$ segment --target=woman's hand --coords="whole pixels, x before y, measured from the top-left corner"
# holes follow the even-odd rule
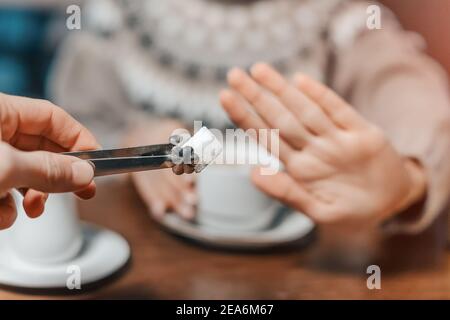
[[[176,212],[182,217],[189,220],[194,218],[197,199],[194,184],[195,176],[190,174],[180,175],[175,174],[182,173],[182,169],[173,168],[173,170],[161,170],[132,173],[131,177],[137,191],[154,218],[159,219],[166,213],[170,211]],[[182,123],[172,120],[164,120],[155,122],[145,123],[141,124],[130,133],[126,140],[126,146],[168,143],[168,138],[183,127]]]
[[[85,161],[72,157],[60,155],[52,152],[95,149],[99,147],[95,139],[90,132],[61,109],[47,101],[9,96],[0,93],[0,229],[9,228],[16,219],[16,210],[14,201],[9,191],[14,188],[19,189],[24,195],[23,206],[29,217],[37,217],[43,212],[48,192],[76,192],[78,196],[86,199],[95,196],[95,185],[92,181],[94,174],[92,166]]]
[[[285,171],[272,175],[262,176],[256,170],[251,178],[262,191],[307,214],[319,223],[348,222],[379,223],[404,209],[424,197],[426,186],[424,170],[417,163],[398,154],[379,128],[362,118],[355,110],[332,91],[321,84],[301,74],[297,75],[292,85],[267,64],[256,64],[251,71],[251,76],[239,69],[231,70],[228,77],[231,90],[224,90],[221,94],[221,102],[233,121],[244,129],[280,129],[280,145],[279,156],[285,166]]]

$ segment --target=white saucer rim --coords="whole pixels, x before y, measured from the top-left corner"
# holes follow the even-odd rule
[[[204,226],[200,228],[194,224],[186,221],[174,213],[167,215],[159,221],[162,227],[169,232],[190,240],[214,246],[234,248],[265,248],[286,245],[293,242],[299,241],[309,235],[315,228],[315,224],[307,217],[302,213],[291,209],[285,208],[288,212],[286,216],[280,224],[275,228],[253,232],[249,232],[221,234],[216,229],[212,230]],[[296,231],[287,236],[278,236],[277,239],[269,236],[272,234],[290,219],[295,219],[299,227]]]
[[[82,288],[106,279],[118,272],[131,260],[131,249],[129,243],[123,236],[116,232],[95,224],[81,221],[80,225],[83,231],[88,232],[93,230],[107,237],[110,241],[107,246],[103,243],[101,244],[103,248],[118,254],[114,262],[110,264],[98,263],[98,268],[95,268],[95,273],[86,274],[82,268],[84,263],[90,259],[85,257],[94,257],[99,261],[103,258],[96,256],[96,252],[92,250],[82,250],[77,256],[70,260],[63,262],[48,265],[49,269],[46,271],[46,265],[37,263],[19,261],[26,267],[21,269],[14,265],[7,269],[1,269],[9,263],[1,263],[0,266],[0,286],[6,287],[43,290],[60,289],[65,288],[65,283],[56,283],[59,281],[49,278],[52,276],[59,277],[63,274],[67,275],[67,266],[80,264],[82,275],[81,280]],[[3,245],[0,248],[0,261],[3,259],[11,259],[13,264],[19,258],[7,246]],[[27,279],[33,280],[27,283]]]
[[[218,234],[225,233],[223,234],[232,233],[259,233],[262,231],[260,230],[247,230],[229,231],[212,226],[207,227],[203,225],[199,225],[204,228],[209,229],[208,231],[214,232],[215,234],[220,233]],[[266,213],[276,214],[285,207],[280,204],[280,203],[275,202],[266,208],[262,210],[261,211],[262,214],[268,214]],[[209,211],[206,210],[200,211],[200,208],[198,208],[197,215],[203,213],[216,215],[217,214],[221,214],[221,213]],[[269,219],[268,224],[272,223],[273,219]],[[178,217],[178,215],[174,213],[168,213],[174,215]]]

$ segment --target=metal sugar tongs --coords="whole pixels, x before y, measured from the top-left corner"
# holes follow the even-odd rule
[[[127,148],[111,149],[63,153],[66,155],[73,156],[89,161],[94,167],[94,176],[104,176],[125,173],[160,169],[171,168],[177,165],[189,165],[195,167],[199,157],[193,151],[193,147],[181,147],[183,140],[182,136],[176,135],[169,138],[170,143],[166,144],[152,145]]]

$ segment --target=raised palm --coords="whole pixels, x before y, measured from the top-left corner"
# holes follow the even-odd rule
[[[257,64],[252,69],[251,76],[239,69],[230,70],[228,79],[232,90],[224,90],[221,94],[221,100],[225,109],[236,124],[244,129],[280,129],[279,156],[285,166],[285,171],[265,176],[255,171],[252,179],[258,187],[270,195],[304,212],[319,222],[353,221],[376,222],[384,220],[423,196],[425,185],[422,169],[412,160],[402,157],[393,147],[380,129],[360,116],[355,110],[331,90],[319,83],[303,75],[297,75],[292,84],[266,64]]]

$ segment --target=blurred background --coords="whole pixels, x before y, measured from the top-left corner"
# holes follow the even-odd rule
[[[70,34],[80,32],[76,30],[70,31],[66,29],[67,6],[74,4],[83,4],[84,0],[0,0],[0,92],[11,94],[54,100],[55,97],[50,94],[50,78],[52,74],[52,67],[56,65],[56,59],[58,52],[63,46],[63,41]],[[379,0],[395,13],[405,29],[417,32],[426,40],[428,54],[441,64],[450,78],[450,0]],[[91,79],[73,90],[75,96],[85,96],[77,93],[86,87],[93,87],[93,91],[111,100],[103,100],[96,96],[85,98],[88,103],[102,105],[114,101],[122,107],[127,107],[116,90],[105,91],[102,87],[102,81],[106,78],[109,82],[112,78],[108,72],[104,78],[99,77],[94,67],[103,65],[97,61],[89,61],[83,59],[74,61],[84,63],[85,69],[75,67],[77,75],[82,74]],[[399,243],[403,243],[411,251],[405,251],[401,245],[397,247],[386,241],[382,246],[386,251],[386,261],[400,262],[409,267],[417,266],[419,261],[428,262],[426,254],[432,255],[433,251],[426,248],[428,243],[420,238],[415,245],[410,240],[398,237]],[[321,247],[310,254],[312,268],[320,269],[317,265],[322,255],[332,257],[322,265],[334,271],[340,271],[341,265],[334,260],[335,247],[330,245],[331,250],[325,244],[323,252]],[[119,190],[115,190],[113,186],[101,194],[98,201],[99,207],[89,207],[89,211],[96,212],[96,219],[106,223],[112,222],[109,211],[104,209],[104,205],[110,202],[110,189],[116,194],[123,193]],[[149,233],[143,232],[148,239],[142,240],[147,245],[139,245],[134,248],[136,252],[142,247],[142,256],[150,257],[154,261],[159,260],[150,255],[164,255],[171,250],[151,250],[151,245],[162,247],[158,238],[159,234],[155,233],[156,242]],[[133,194],[127,201],[118,200],[121,204],[117,212],[138,211],[143,209],[135,203],[136,198]],[[98,118],[105,122],[108,116],[113,116],[111,112],[103,112],[101,108],[97,110],[87,110],[94,112],[89,117]],[[138,219],[135,226],[123,222],[120,215],[117,224],[134,232],[137,227],[145,224]],[[442,242],[438,238],[440,233],[433,233],[434,229],[426,235],[430,242]],[[325,242],[334,244],[336,240],[335,234],[325,232]],[[351,260],[349,264],[361,264],[356,255],[343,256]],[[151,38],[139,38],[143,47],[151,46]],[[423,283],[441,283],[440,275],[436,274],[432,281],[428,279]],[[186,269],[180,268],[171,261],[169,264],[179,269],[183,279],[187,273]],[[151,111],[155,107],[147,103],[140,106],[143,110]],[[142,86],[140,81],[135,81],[137,88],[149,92],[148,86]],[[134,145],[151,144],[155,141],[133,141]],[[99,46],[101,60],[105,59],[106,54],[103,46]],[[262,268],[263,279],[255,278],[258,282],[265,283],[267,276]],[[278,265],[279,257],[275,257],[274,263],[267,268],[272,273],[271,267]],[[364,249],[365,243],[352,240],[352,242]],[[220,275],[225,272],[217,268],[211,268]],[[255,259],[254,263],[260,265],[260,261],[250,255],[249,260]],[[141,259],[141,268],[147,268],[147,264]],[[108,40],[108,35],[102,34],[100,38],[104,40]],[[162,277],[159,273],[155,273],[158,283]],[[288,284],[294,277],[287,273]],[[212,263],[218,266],[223,264],[211,259]],[[157,63],[164,64],[168,62],[161,58]],[[149,137],[153,135],[146,132],[140,136]],[[210,282],[207,276],[206,286],[209,290]],[[131,232],[127,234],[133,242],[136,238],[130,236]],[[196,259],[194,254],[194,260],[206,261],[201,257]],[[111,120],[114,129],[119,126]],[[72,89],[74,87],[61,85],[61,87]],[[179,252],[187,255],[182,247]],[[160,179],[160,175],[155,175],[153,179]],[[292,266],[300,264],[296,259]],[[195,70],[191,70],[192,75],[195,79]],[[308,273],[307,278],[316,280]],[[85,105],[76,101],[74,105]],[[396,252],[402,252],[404,256],[399,256]],[[163,133],[162,137],[166,139],[168,135]],[[147,269],[140,274],[148,274]],[[194,250],[187,249],[190,255]],[[216,259],[228,259],[224,256]],[[161,270],[170,270],[164,266]],[[188,85],[195,81],[188,80]],[[221,281],[226,278],[218,276]],[[233,262],[233,266],[241,263]],[[110,130],[107,135],[112,135]],[[118,140],[113,140],[115,145]],[[171,273],[168,278],[173,278]],[[66,106],[66,102],[60,104]],[[168,130],[172,130],[169,124]],[[184,284],[180,281],[180,287]],[[166,261],[163,256],[162,262]],[[126,60],[120,63],[125,64]],[[167,254],[168,259],[172,258]]]
[[[41,97],[45,95],[45,79],[56,46],[47,42],[47,37],[53,15],[52,11],[42,10],[32,10],[2,7],[0,13],[0,91],[11,94],[22,95],[37,96]]]
[[[77,3],[77,1],[35,0],[24,1],[20,0],[13,0],[9,1],[1,0],[0,6],[0,91],[5,93],[38,97],[47,97],[46,90],[46,80],[55,53],[61,40],[66,32],[64,16],[67,5]]]
[[[49,98],[46,91],[46,79],[52,63],[52,59],[67,31],[65,27],[65,10],[69,4],[81,4],[83,0],[0,0],[0,91],[6,93]],[[421,34],[426,40],[429,54],[442,64],[450,75],[450,0],[382,0],[382,2],[394,11],[406,29],[415,31]]]

